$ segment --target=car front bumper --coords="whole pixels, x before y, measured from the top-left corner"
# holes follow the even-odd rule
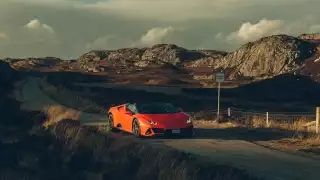
[[[185,128],[172,129],[156,128],[149,128],[147,129],[143,132],[142,133],[143,136],[153,136],[158,137],[175,136],[192,136],[193,134],[193,125],[190,126]]]

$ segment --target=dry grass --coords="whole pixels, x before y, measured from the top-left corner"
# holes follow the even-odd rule
[[[310,122],[315,120],[302,117],[294,120],[289,123],[284,121],[278,120],[269,120],[269,123],[267,123],[264,116],[253,116],[247,117],[247,120],[241,121],[237,121],[225,119],[221,116],[220,119],[221,117],[220,123],[215,120],[216,112],[208,113],[203,112],[199,112],[193,115],[196,120],[194,121],[196,126],[197,125],[202,125],[214,127],[228,128],[229,127],[238,127],[259,128],[271,128],[291,131],[300,132],[308,132],[312,133],[315,132],[315,128],[309,128],[307,129],[305,125]]]
[[[81,111],[84,112],[99,113],[108,111],[106,109],[98,105],[93,101],[87,98],[78,96],[79,95],[75,95],[75,93],[70,91],[65,88],[56,87],[56,86],[50,84],[43,80],[42,82],[41,80],[40,86],[41,90],[45,92],[49,97],[68,107],[72,107]],[[89,94],[91,93],[88,89],[86,93]],[[71,102],[70,100],[71,98],[72,100]],[[65,100],[68,99],[70,99],[69,100]]]
[[[213,82],[215,83],[210,82],[200,81],[201,88],[218,88],[218,83],[217,83]],[[220,86],[222,88],[234,88],[239,87],[239,84],[222,83]]]
[[[194,122],[194,126],[197,128],[229,128],[240,127],[244,127],[244,125],[238,123],[232,122],[226,122],[220,123],[214,120],[197,120],[195,121]]]
[[[313,121],[313,120],[305,118],[299,118],[295,120],[291,123],[281,122],[282,121],[269,120],[269,125],[264,118],[265,117],[258,116],[254,116],[249,120],[250,122],[251,127],[256,128],[274,128],[291,131],[299,132],[303,132],[307,131],[306,127],[305,126],[307,123]],[[311,132],[315,130],[311,129],[309,129],[310,131],[308,132]]]
[[[150,79],[146,82],[142,84],[151,85],[158,85],[162,83],[163,81],[164,80]]]
[[[42,123],[42,127],[43,126],[46,128],[51,125],[57,123],[62,120],[67,119],[79,121],[80,119],[80,111],[78,111],[73,109],[67,108],[63,106],[59,105],[49,105],[45,107],[44,107],[43,111],[46,115],[47,119]]]
[[[314,155],[320,155],[320,136],[318,135],[309,136],[305,137],[301,136],[297,135],[299,136],[294,136],[290,138],[284,138],[279,140],[267,141],[261,141],[256,143],[261,144],[266,147],[270,147],[270,148],[283,150],[289,152],[305,152],[310,153]]]

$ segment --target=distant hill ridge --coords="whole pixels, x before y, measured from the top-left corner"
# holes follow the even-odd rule
[[[87,71],[87,69],[97,69],[100,65],[107,66],[142,67],[152,66],[154,65],[161,66],[167,64],[177,65],[190,68],[200,68],[205,67],[213,70],[218,69],[228,70],[228,75],[229,79],[235,79],[239,77],[250,77],[273,76],[292,72],[304,66],[306,60],[316,59],[317,54],[320,50],[320,46],[316,41],[320,38],[320,34],[303,34],[298,37],[289,36],[284,34],[262,37],[255,41],[246,43],[234,52],[228,52],[212,50],[189,50],[173,44],[158,44],[150,47],[140,48],[124,48],[116,50],[93,50],[82,55],[75,61],[63,61],[66,69],[71,68],[78,68],[82,71]],[[26,59],[33,62],[45,62],[42,60],[49,60],[62,61],[57,58],[47,57],[49,58],[32,58]]]

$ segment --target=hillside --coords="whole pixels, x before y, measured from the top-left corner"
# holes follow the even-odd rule
[[[30,70],[50,72],[65,71],[98,73],[101,75],[107,76],[114,80],[113,82],[128,83],[145,83],[169,85],[182,85],[167,82],[184,82],[181,84],[195,84],[193,86],[198,86],[201,80],[196,80],[193,78],[199,74],[212,74],[213,71],[220,70],[224,70],[227,74],[228,78],[234,82],[238,81],[244,84],[244,80],[261,79],[268,78],[295,71],[311,77],[319,82],[320,78],[316,75],[320,74],[319,65],[315,60],[319,58],[320,47],[316,42],[320,35],[316,34],[304,34],[298,37],[294,37],[282,34],[265,37],[252,42],[246,43],[234,52],[228,52],[213,50],[189,50],[173,44],[158,44],[150,47],[140,48],[124,48],[116,50],[93,50],[82,55],[76,60],[63,60],[51,57],[20,59],[5,59],[15,68],[21,70]]]
[[[230,78],[233,79],[238,76],[248,76],[255,77],[265,75],[278,75],[290,72],[300,67],[304,63],[305,59],[312,57],[316,52],[316,44],[310,42],[304,41],[294,37],[285,35],[275,35],[273,36],[265,37],[253,42],[249,42],[241,47],[236,51],[227,55],[220,60],[216,63],[214,68],[234,68],[233,72],[230,74]]]
[[[186,68],[192,68],[194,69],[208,67],[212,70],[221,69],[227,70],[230,79],[238,79],[241,77],[253,77],[274,76],[287,73],[303,67],[305,60],[314,56],[317,51],[317,44],[312,41],[306,41],[306,39],[317,38],[318,36],[310,36],[302,35],[298,37],[294,37],[282,34],[265,37],[252,42],[246,43],[234,52],[230,53],[212,50],[190,50],[170,44],[160,44],[147,48],[137,49],[139,48],[129,48],[110,51],[92,51],[81,56],[78,60],[82,67],[86,66],[92,69],[100,65],[107,66],[147,67],[154,65],[162,65],[167,63],[175,65],[181,65]]]
[[[224,51],[208,50],[200,50],[200,52],[204,53],[208,56],[192,61],[191,61],[184,63],[185,67],[191,68],[208,67],[213,67],[216,62],[220,59],[224,57],[230,53]]]
[[[96,51],[91,51],[80,56],[78,60],[81,67],[89,62],[95,62],[100,61],[100,64],[112,66],[129,66],[144,67],[150,65],[166,64],[167,63],[173,64],[185,62],[194,60],[209,56],[210,52],[205,52],[190,50],[184,49],[186,48],[179,47],[173,44],[158,44],[148,48],[125,48],[116,50]]]

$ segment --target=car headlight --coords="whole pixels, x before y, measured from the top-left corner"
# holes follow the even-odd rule
[[[152,125],[157,125],[159,123],[149,120],[147,120],[148,123]]]
[[[192,123],[192,118],[191,117],[185,122],[189,124],[190,123]]]

